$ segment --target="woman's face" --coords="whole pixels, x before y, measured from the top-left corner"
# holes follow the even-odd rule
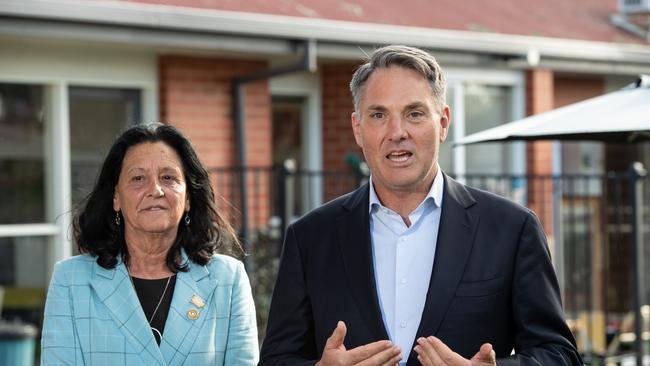
[[[113,199],[113,209],[121,212],[124,219],[126,237],[153,234],[171,235],[175,237],[179,223],[184,213],[190,209],[189,201],[181,161],[175,150],[162,142],[143,143],[130,147],[125,155]]]

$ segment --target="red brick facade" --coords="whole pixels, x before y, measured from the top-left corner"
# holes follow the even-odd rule
[[[360,148],[356,144],[352,131],[351,122],[351,114],[353,110],[352,96],[349,90],[349,83],[352,75],[357,65],[348,63],[342,64],[329,64],[321,67],[323,128],[323,171],[352,171],[346,163],[346,155],[351,154],[356,154],[363,159],[363,155]],[[326,201],[353,189],[355,185],[345,184],[337,184],[329,179],[325,184],[324,197]]]
[[[601,95],[605,92],[605,84],[603,78],[594,78],[574,77],[559,75],[557,75],[554,80],[554,108],[558,108],[570,104]]]
[[[256,61],[176,56],[160,56],[159,61],[160,87],[160,112],[161,120],[178,127],[191,141],[201,160],[209,169],[232,167],[237,166],[233,117],[232,85],[233,77],[269,67],[265,61]],[[246,153],[249,166],[268,167],[272,164],[270,93],[267,80],[249,84],[246,88]],[[251,228],[265,225],[269,215],[269,176],[258,177],[268,182],[253,182],[253,177],[249,177],[250,194],[248,202],[249,212],[255,213],[254,217],[249,217]],[[213,172],[212,176],[220,207],[237,225],[238,213],[231,206],[239,207],[239,190],[236,176],[232,174],[217,175]]]
[[[526,114],[531,115],[541,113],[553,109],[554,93],[554,75],[551,70],[528,70],[526,76]],[[549,179],[544,181],[536,180],[536,184],[528,186],[528,206],[539,216],[547,235],[552,242],[553,230],[553,192],[552,181]],[[553,157],[552,142],[548,141],[527,142],[526,154],[527,160],[527,174],[550,176],[552,172],[552,163]]]

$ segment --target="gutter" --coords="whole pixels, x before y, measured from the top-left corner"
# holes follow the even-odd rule
[[[320,43],[327,42],[355,45],[374,45],[398,43],[432,49],[520,57],[525,57],[531,48],[536,49],[544,57],[574,60],[648,64],[650,59],[650,44],[627,44],[477,32],[354,22],[204,9],[112,1],[46,0],[3,0],[0,9],[0,17],[39,19],[155,29],[257,37],[288,40],[301,39],[312,39]]]

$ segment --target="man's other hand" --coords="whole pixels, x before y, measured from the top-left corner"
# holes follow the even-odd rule
[[[435,337],[431,336],[427,338],[419,338],[417,341],[418,345],[414,349],[418,355],[418,359],[423,366],[496,366],[496,356],[491,344],[487,343],[483,344],[475,355],[469,360],[464,358],[452,350],[439,339]]]
[[[344,322],[339,321],[336,328],[328,339],[324,348],[322,358],[315,366],[347,366],[352,365],[367,366],[376,365],[395,366],[401,359],[401,351],[398,346],[394,346],[389,340],[384,340],[370,343],[347,351],[344,345],[344,341],[347,330]]]

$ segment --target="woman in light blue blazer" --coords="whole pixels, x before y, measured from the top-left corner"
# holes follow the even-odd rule
[[[175,128],[160,123],[131,127],[116,140],[104,162],[96,186],[74,218],[74,237],[82,255],[64,260],[56,264],[46,300],[42,341],[41,365],[255,365],[258,360],[257,332],[254,305],[248,279],[241,262],[232,257],[216,253],[241,254],[241,248],[232,229],[217,211],[208,174],[187,139]]]

